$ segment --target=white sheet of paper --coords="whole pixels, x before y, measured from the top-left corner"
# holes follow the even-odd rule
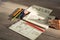
[[[16,23],[9,27],[9,29],[10,29],[26,37],[32,40],[34,40],[40,35],[42,34],[40,33],[44,33],[43,32],[36,29],[24,23],[26,22],[21,20],[20,21]],[[43,28],[43,30],[44,30],[44,29]]]
[[[41,18],[39,19],[44,19],[49,16],[49,14],[53,11],[50,9],[39,6],[35,5],[33,5],[26,10],[29,11],[31,13],[28,15],[32,14],[30,15],[36,15],[33,17]],[[30,17],[29,16],[29,18],[30,18]]]

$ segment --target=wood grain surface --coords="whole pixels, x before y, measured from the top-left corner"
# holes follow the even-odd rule
[[[21,35],[20,35],[17,33],[13,31],[8,28],[12,23],[12,21],[11,23],[9,19],[8,21],[8,18],[9,12],[10,14],[13,8],[11,9],[6,8],[8,7],[5,8],[0,6],[0,40],[29,40],[29,39],[24,37]],[[30,6],[34,4],[37,5],[41,6],[52,9],[53,11],[51,15],[53,15],[59,18],[60,20],[60,0],[2,0],[2,2],[6,2],[10,2],[23,5]],[[36,39],[37,40],[60,40],[60,30],[57,30],[49,28],[48,30]],[[3,4],[4,3],[2,3],[2,4]],[[7,4],[7,6],[8,6],[8,5]],[[12,6],[12,5],[11,4],[11,6]],[[54,33],[54,31],[55,31],[55,32]]]

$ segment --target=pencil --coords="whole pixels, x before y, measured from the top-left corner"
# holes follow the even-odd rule
[[[15,17],[14,18],[13,17],[11,21],[14,21],[16,18],[23,10],[20,9],[21,11],[18,10],[18,12],[16,12],[16,14],[14,14]],[[18,14],[17,14],[18,13]],[[17,14],[17,15],[16,14]],[[16,16],[15,15],[16,15]]]

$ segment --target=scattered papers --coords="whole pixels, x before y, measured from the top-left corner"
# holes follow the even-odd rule
[[[45,32],[45,30],[49,28],[49,25],[48,20],[51,19],[55,19],[55,16],[50,16],[50,13],[53,11],[50,9],[46,8],[34,5],[32,6],[27,9],[26,10],[31,13],[27,14],[29,15],[24,16],[23,20],[21,20],[14,24],[9,27],[9,29],[10,29],[28,38],[32,40],[34,40],[40,35],[44,32]]]

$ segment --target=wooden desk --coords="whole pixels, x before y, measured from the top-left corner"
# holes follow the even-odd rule
[[[5,10],[7,10],[7,11],[10,10],[9,12],[6,12],[6,13],[5,12],[0,12],[0,38],[1,40],[29,40],[28,38],[26,38],[7,28],[10,26],[11,22],[8,20],[8,13],[11,11],[9,8],[8,10],[6,9]],[[56,17],[60,18],[60,0],[13,0],[13,1],[10,0],[3,0],[4,2],[9,2],[10,1],[14,3],[25,5],[29,6],[34,4],[52,9],[53,11],[51,15],[55,15]],[[60,35],[58,35],[59,36],[59,38],[58,37],[55,38],[55,35],[53,37],[43,34],[37,40],[59,40],[60,37]],[[0,10],[0,11],[4,11],[3,7],[2,10]],[[1,9],[1,8],[0,8]],[[57,35],[57,34],[56,34]],[[48,38],[48,39],[47,38]]]

